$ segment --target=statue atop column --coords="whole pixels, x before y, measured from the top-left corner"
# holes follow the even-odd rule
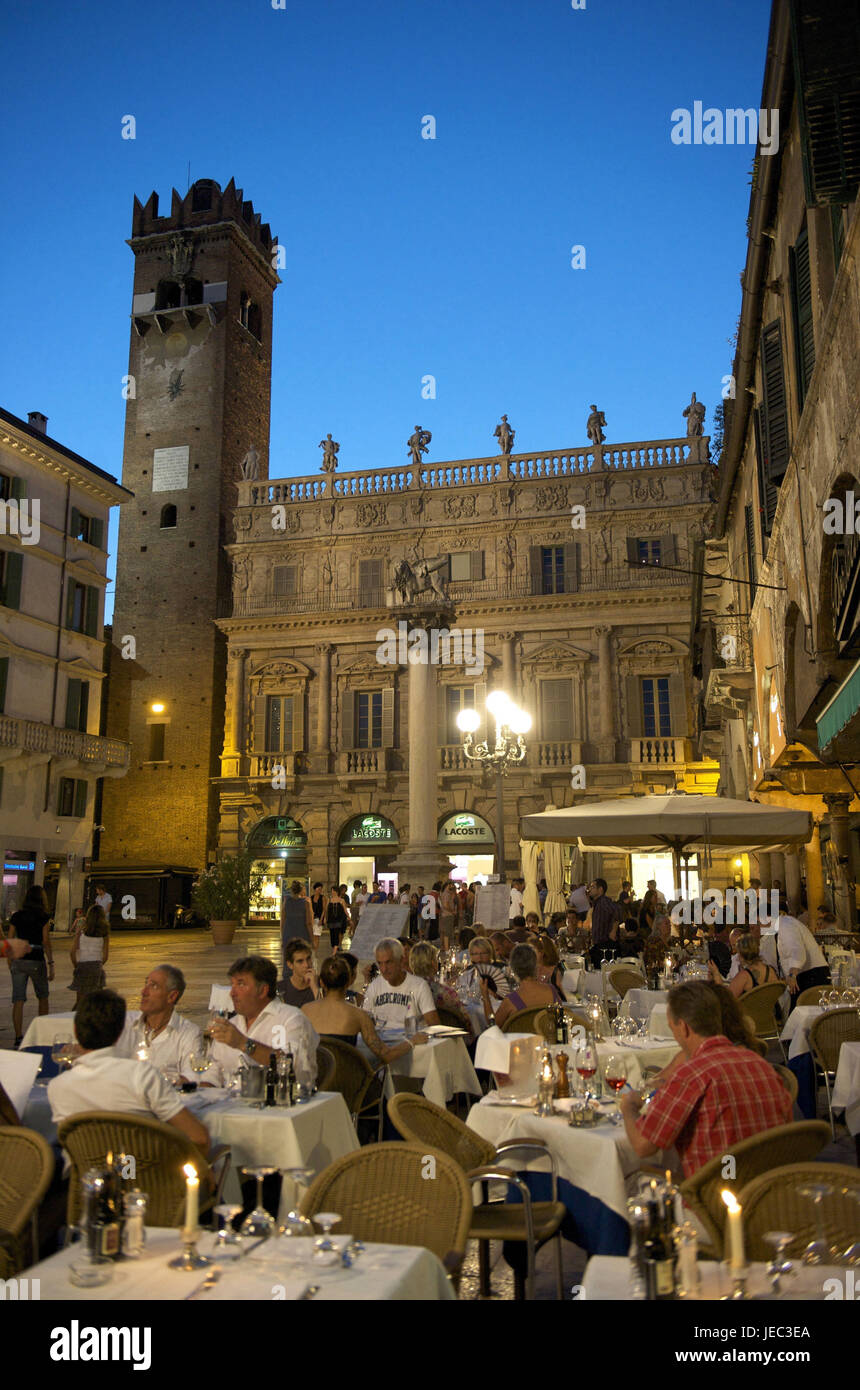
[[[697,401],[696,393],[693,391],[690,404],[681,412],[687,420],[686,434],[688,438],[703,436],[703,425],[706,412],[706,408],[701,402]]]
[[[413,465],[418,466],[422,463],[422,456],[428,452],[428,447],[432,438],[431,431],[422,429],[421,425],[416,425],[414,432],[407,442],[409,452]]]
[[[338,454],[340,446],[338,442],[333,441],[330,431],[324,440],[321,440],[318,447],[323,448],[323,459],[319,469],[326,473],[331,473],[335,472],[338,466]]]
[[[595,404],[592,404],[590,408],[591,413],[588,418],[586,427],[589,440],[596,446],[604,443],[605,439],[604,428],[607,422],[604,413],[598,410]]]
[[[252,443],[240,465],[240,473],[242,480],[249,481],[254,481],[258,479],[259,475],[259,455]]]
[[[501,456],[508,456],[511,454],[516,431],[509,425],[507,414],[502,414],[500,423],[496,427],[494,431],[494,437],[499,440],[499,448]]]

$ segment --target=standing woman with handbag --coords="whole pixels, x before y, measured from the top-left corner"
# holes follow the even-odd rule
[[[104,969],[109,953],[109,921],[102,908],[94,905],[87,912],[84,924],[78,927],[70,954],[74,970],[71,988],[76,991],[76,1009],[87,994],[95,990],[105,988],[106,981]]]
[[[31,979],[38,1004],[38,1013],[41,1017],[49,1012],[49,983],[54,977],[53,951],[50,933],[51,920],[46,896],[41,885],[33,885],[28,889],[22,907],[10,917],[10,937],[29,941],[31,948],[30,953],[23,959],[11,959],[9,965],[12,982],[12,1011],[16,1047],[21,1044],[23,1032],[23,1008],[27,991],[27,980]]]
[[[337,885],[333,885],[331,889],[331,895],[327,903],[325,924],[329,934],[332,952],[336,952],[343,936],[351,921],[349,911]]]

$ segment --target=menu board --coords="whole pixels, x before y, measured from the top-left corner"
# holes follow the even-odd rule
[[[510,886],[506,883],[491,883],[486,885],[479,884],[475,891],[476,898],[473,918],[474,922],[480,922],[486,933],[499,930],[506,931],[510,925]]]
[[[388,937],[399,938],[408,924],[409,916],[409,908],[407,904],[365,903],[361,909],[358,923],[351,941],[350,950],[361,962],[374,959],[375,949],[380,940]]]

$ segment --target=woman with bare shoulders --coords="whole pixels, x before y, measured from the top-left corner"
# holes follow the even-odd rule
[[[430,1041],[427,1033],[418,1033],[391,1046],[386,1046],[379,1038],[369,1013],[346,1001],[345,995],[350,985],[350,966],[342,957],[328,957],[321,967],[319,976],[321,996],[302,1008],[323,1042],[328,1038],[356,1046],[360,1037],[377,1060],[387,1065],[405,1055],[417,1045]]]

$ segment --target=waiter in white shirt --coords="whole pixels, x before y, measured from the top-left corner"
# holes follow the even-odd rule
[[[512,921],[515,917],[523,915],[523,904],[525,885],[525,880],[521,878],[513,879],[510,891],[509,921]]]
[[[108,893],[106,888],[103,884],[99,883],[96,887],[95,905],[99,907],[104,911],[106,917],[110,922],[110,914],[112,903],[112,896]]]
[[[230,970],[231,996],[236,1012],[232,1020],[218,1020],[212,1026],[211,1059],[225,1080],[236,1070],[242,1057],[261,1067],[267,1067],[273,1051],[292,1051],[297,1081],[312,1088],[317,1076],[316,1053],[319,1037],[306,1015],[299,1010],[280,1001],[276,994],[278,973],[274,962],[258,956],[250,956],[236,960]]]
[[[127,1012],[125,1028],[117,1046],[124,1056],[148,1059],[160,1070],[174,1072],[189,1080],[195,1080],[190,1064],[190,1056],[202,1046],[202,1029],[175,1011],[176,1007],[187,986],[182,971],[169,964],[163,964],[152,970],[146,978],[141,994],[140,1009]]]
[[[781,896],[779,902],[780,914],[777,920],[777,947],[780,967],[791,995],[791,1009],[795,1005],[798,994],[811,986],[831,984],[831,975],[825,956],[809,928],[788,913],[787,899]]]

